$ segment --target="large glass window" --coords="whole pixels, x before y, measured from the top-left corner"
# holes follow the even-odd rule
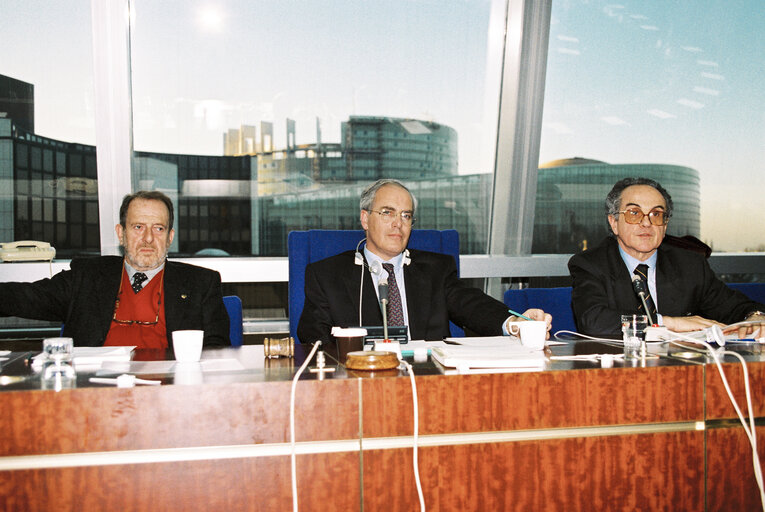
[[[70,258],[77,254],[99,254],[98,204],[95,150],[95,126],[90,4],[89,0],[46,1],[31,0],[22,2],[5,2],[0,10],[0,166],[0,242],[35,240],[48,242],[56,248],[57,258]],[[0,330],[13,332],[17,329],[46,328],[50,323],[13,318],[0,318]],[[18,279],[18,273],[10,270],[6,279]]]
[[[765,97],[759,84],[765,72],[762,50],[765,46],[765,10],[759,0],[722,1],[700,0],[696,2],[570,0],[553,2],[544,109],[534,242],[534,252],[573,252],[598,242],[606,233],[602,201],[613,183],[624,176],[649,176],[663,183],[676,201],[676,213],[669,225],[669,234],[698,236],[716,251],[765,251],[765,230],[752,228],[765,182]]]
[[[285,256],[287,232],[300,229],[358,229],[358,197],[362,186],[378,178],[400,178],[424,199],[417,227],[458,228],[464,253],[480,253],[486,250],[503,32],[488,30],[492,16],[504,16],[504,2],[442,2],[398,0],[388,2],[330,1],[257,2],[232,0],[205,3],[137,0],[134,4],[131,51],[135,161],[133,187],[163,189],[173,196],[178,209],[177,255],[236,255]]]
[[[0,22],[0,120],[0,181],[13,184],[13,193],[0,197],[0,241],[33,239],[49,242],[56,248],[58,257],[64,258],[83,253],[100,253],[96,163],[94,142],[95,138],[93,72],[90,13],[90,2],[86,0],[51,2],[31,0],[4,6]]]

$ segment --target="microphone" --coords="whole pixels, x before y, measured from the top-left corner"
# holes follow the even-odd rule
[[[653,319],[649,311],[649,309],[646,303],[647,290],[647,286],[645,282],[637,275],[632,275],[632,285],[635,292],[640,299],[643,305],[645,313],[648,318],[649,325],[654,325]]]
[[[388,341],[388,329],[387,314],[388,292],[389,289],[387,277],[383,277],[379,280],[378,289],[379,297],[381,308],[383,320],[384,339]]]
[[[646,291],[646,285],[644,281],[637,275],[632,275],[632,282],[633,288],[635,292],[639,297],[644,298]]]
[[[378,285],[378,289],[380,302],[387,305],[388,299],[388,292],[389,288],[387,278],[381,278]]]

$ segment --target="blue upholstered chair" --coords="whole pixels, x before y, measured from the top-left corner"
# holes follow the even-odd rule
[[[728,283],[728,286],[743,293],[752,300],[762,303],[765,303],[765,283]]]
[[[348,250],[354,250],[365,236],[364,230],[310,230],[308,231],[292,231],[288,235],[289,285],[289,312],[290,334],[298,343],[296,333],[298,322],[304,306],[304,298],[305,270],[307,265]],[[459,273],[459,236],[456,230],[412,230],[408,245],[409,249],[416,249],[452,255],[454,257]],[[464,336],[462,329],[450,323],[451,336]]]
[[[577,331],[571,306],[572,287],[560,287],[558,288],[542,288],[508,289],[504,295],[504,303],[511,309],[520,313],[530,308],[539,308],[551,314],[553,318],[552,325],[552,333],[562,330]]]
[[[223,301],[227,311],[230,321],[230,336],[231,346],[238,347],[243,344],[243,309],[241,299],[237,296],[234,295],[230,296],[224,296]]]

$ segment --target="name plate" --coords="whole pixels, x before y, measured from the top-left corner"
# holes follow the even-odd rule
[[[392,341],[397,341],[402,344],[408,343],[407,326],[388,326],[388,338]],[[375,341],[379,341],[384,339],[384,331],[383,326],[364,326],[363,328],[367,330],[367,335],[364,339],[364,344],[373,345]]]

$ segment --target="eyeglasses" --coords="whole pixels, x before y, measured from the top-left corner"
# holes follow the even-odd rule
[[[393,222],[395,218],[400,217],[402,223],[406,225],[411,225],[415,223],[415,219],[412,212],[406,211],[396,212],[393,210],[387,209],[383,209],[379,211],[371,210],[367,210],[370,212],[379,214],[384,223],[389,224]]]
[[[128,320],[117,319],[117,313],[120,303],[120,298],[122,291],[122,279],[121,279],[117,297],[115,301],[115,306],[112,321],[122,325],[131,325],[152,326],[158,324],[159,320],[159,314],[161,306],[161,297],[163,286],[164,271],[162,273],[159,285],[159,290],[157,294],[157,313],[154,321]]]
[[[618,213],[623,214],[625,222],[629,224],[640,224],[645,216],[647,216],[651,224],[657,226],[662,226],[667,224],[669,217],[664,210],[657,209],[653,209],[649,212],[647,214],[642,212],[642,210],[635,208],[617,212]]]

